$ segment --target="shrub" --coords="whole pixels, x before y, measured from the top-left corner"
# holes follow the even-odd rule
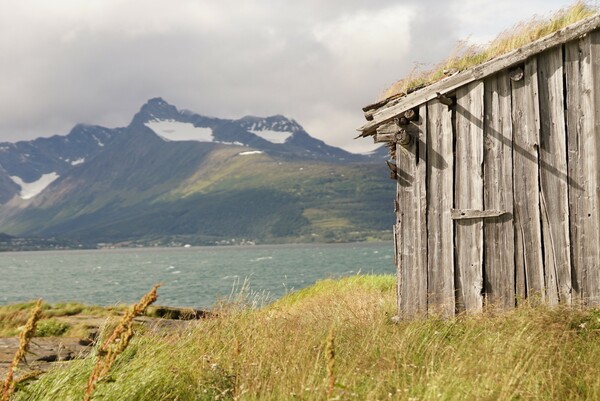
[[[50,319],[43,320],[38,323],[35,335],[37,337],[43,337],[60,336],[67,332],[71,326],[68,323],[52,318]]]

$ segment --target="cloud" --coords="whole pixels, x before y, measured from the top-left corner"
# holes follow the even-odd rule
[[[488,0],[408,1],[308,0],[300,2],[265,0],[233,1],[161,0],[54,0],[23,0],[18,2],[0,1],[0,74],[2,78],[0,140],[16,140],[65,133],[77,122],[114,126],[123,126],[149,97],[161,96],[179,107],[214,116],[237,117],[248,114],[260,115],[285,114],[299,121],[311,134],[332,144],[354,150],[369,150],[374,146],[366,141],[353,141],[356,127],[363,123],[361,107],[376,100],[383,90],[420,63],[432,64],[450,53],[457,40],[471,34],[481,40],[540,10],[557,9],[550,2],[532,1],[526,6],[514,0],[499,3]]]

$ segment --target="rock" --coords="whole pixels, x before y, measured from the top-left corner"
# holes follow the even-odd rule
[[[196,309],[192,308],[181,308],[165,306],[155,306],[150,308],[150,314],[155,317],[166,319],[179,320],[195,320],[210,317],[210,312],[203,310]]]
[[[43,338],[34,338],[31,343],[26,359],[28,363],[28,368],[32,370],[47,370],[53,363],[67,361],[87,356],[91,350],[90,346],[81,345],[78,338],[45,337]],[[0,377],[4,377],[8,369],[16,351],[19,347],[19,339],[14,338],[0,338]]]

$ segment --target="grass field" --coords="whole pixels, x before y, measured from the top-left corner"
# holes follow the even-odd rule
[[[67,322],[69,317],[76,316],[81,316],[103,318],[116,315],[124,310],[126,306],[117,306],[109,308],[97,306],[93,306],[76,303],[70,303],[42,304],[42,319],[38,325],[38,333],[35,335],[39,337],[52,336],[76,336],[82,334],[85,330],[84,325],[71,324]],[[25,324],[29,316],[30,310],[34,307],[35,302],[24,302],[4,306],[0,306],[0,337],[8,337],[17,336],[19,332],[19,328]]]
[[[260,308],[247,308],[243,299],[216,306],[218,317],[204,320],[182,332],[172,332],[163,335],[140,333],[118,359],[109,377],[98,382],[93,400],[443,400],[600,400],[600,310],[591,310],[524,306],[515,311],[500,313],[489,310],[477,316],[464,316],[451,320],[431,318],[394,324],[389,320],[395,313],[395,278],[391,276],[356,276],[339,280],[325,280]],[[95,360],[91,357],[45,374],[38,380],[18,388],[14,400],[80,400]]]

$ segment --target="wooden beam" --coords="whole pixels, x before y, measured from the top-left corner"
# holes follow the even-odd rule
[[[399,125],[399,119],[395,119],[393,121],[383,124],[377,128],[376,133],[373,138],[375,143],[389,142],[387,143],[395,142],[405,147],[411,144],[413,140],[413,136],[418,136],[419,130],[418,125],[414,123],[407,125]],[[416,113],[412,113],[410,118],[418,118]]]
[[[462,209],[451,209],[451,218],[454,220],[482,219],[487,218],[494,218],[502,216],[510,212],[503,210],[484,210]]]
[[[377,133],[373,138],[374,139],[374,143],[393,142],[395,141],[396,135],[394,134],[381,134]]]
[[[407,119],[409,121],[414,121],[418,119],[417,113],[414,110],[410,109],[403,113],[403,117]]]
[[[524,71],[522,67],[518,67],[511,69],[509,72],[509,76],[512,81],[519,81],[523,79],[524,75]]]
[[[408,110],[437,97],[439,93],[444,94],[470,83],[517,64],[525,61],[530,57],[550,48],[576,39],[600,28],[600,15],[595,15],[571,25],[506,54],[448,77],[398,99],[392,100],[368,117],[373,119],[358,129],[366,135],[373,135],[376,127]]]
[[[377,127],[377,131],[376,129],[377,134],[393,134],[391,135],[398,133],[401,129],[397,122],[393,121],[381,125]]]
[[[440,102],[441,103],[447,106],[451,106],[454,104],[454,100],[446,95],[447,94],[442,94],[438,92],[436,94],[436,100],[437,98]]]
[[[402,130],[395,120],[389,122],[381,125],[377,127],[376,134],[374,137],[374,142],[376,143],[387,142],[391,142],[395,141],[395,135]]]

